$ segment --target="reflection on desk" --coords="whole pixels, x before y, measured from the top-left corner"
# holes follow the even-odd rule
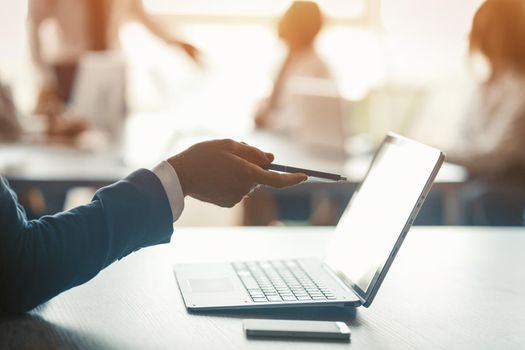
[[[277,313],[268,311],[191,314],[187,312],[172,273],[173,263],[295,257],[320,255],[333,229],[230,228],[226,229],[188,229],[175,231],[171,244],[145,249],[114,264],[85,285],[65,293],[26,316],[0,319],[0,347],[28,348],[35,345],[65,348],[152,349],[247,349],[251,348],[274,349],[317,349],[348,348],[349,344],[277,340],[250,340],[242,333],[241,318],[267,318],[332,319],[348,322],[352,332],[351,347],[358,349],[523,349],[525,345],[525,256],[522,252],[525,241],[525,229],[435,228],[412,228],[371,309],[350,310],[302,310]]]

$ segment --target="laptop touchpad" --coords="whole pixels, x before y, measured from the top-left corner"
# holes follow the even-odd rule
[[[200,278],[198,279],[189,279],[188,282],[192,292],[197,293],[209,293],[224,292],[228,292],[234,289],[232,282],[229,278]]]

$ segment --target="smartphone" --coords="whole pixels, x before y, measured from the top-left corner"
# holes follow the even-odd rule
[[[342,340],[346,341],[350,340],[350,330],[344,322],[328,321],[277,320],[247,319],[243,321],[243,329],[248,337],[274,337],[297,338],[321,339]]]

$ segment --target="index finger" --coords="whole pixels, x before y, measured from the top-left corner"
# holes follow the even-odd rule
[[[264,152],[257,148],[249,145],[243,142],[239,143],[236,143],[231,152],[236,155],[249,162],[259,165],[269,164],[273,161],[274,157],[272,154]]]

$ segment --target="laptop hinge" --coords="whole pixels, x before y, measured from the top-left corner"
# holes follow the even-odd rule
[[[348,280],[346,278],[342,278],[339,274],[332,270],[327,264],[323,263],[322,265],[325,270],[336,280],[341,287],[349,292],[353,293],[363,304],[365,301],[353,288],[350,284],[347,283]]]

